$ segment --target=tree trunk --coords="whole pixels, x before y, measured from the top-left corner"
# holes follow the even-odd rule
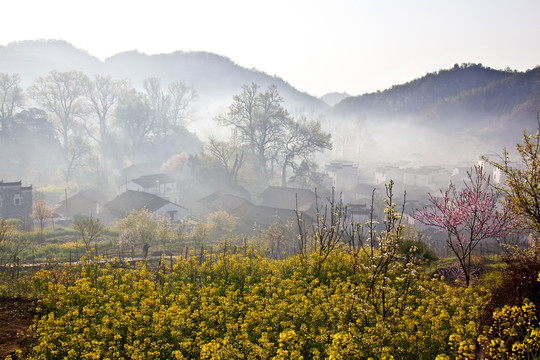
[[[285,161],[282,167],[282,180],[281,178],[282,187],[286,187],[287,185],[286,172],[287,162]]]

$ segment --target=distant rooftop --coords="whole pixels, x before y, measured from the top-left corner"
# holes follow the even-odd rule
[[[174,183],[175,181],[174,179],[167,175],[162,173],[158,174],[155,174],[142,176],[136,179],[130,180],[133,182],[143,187],[144,188],[148,188],[153,186],[157,183]]]

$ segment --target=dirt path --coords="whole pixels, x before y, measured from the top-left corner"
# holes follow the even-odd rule
[[[32,323],[33,319],[32,311],[33,305],[30,300],[17,298],[0,298],[0,359],[4,359],[6,355],[11,353],[18,349],[24,350],[20,339],[17,335],[18,332],[26,332]]]

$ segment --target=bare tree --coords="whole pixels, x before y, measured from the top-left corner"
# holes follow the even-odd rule
[[[101,222],[100,220],[92,217],[86,216],[82,216],[80,219],[76,220],[73,226],[76,231],[80,234],[83,241],[85,245],[86,251],[90,251],[90,246],[92,242],[97,240],[105,230],[105,226]]]
[[[74,170],[86,166],[93,152],[88,140],[84,136],[78,135],[73,135],[69,140],[67,150],[67,164],[65,172],[65,180],[68,181],[70,180]]]
[[[287,167],[296,168],[295,160],[305,160],[304,164],[309,164],[315,152],[326,150],[324,149],[332,150],[331,134],[322,132],[320,122],[316,121],[307,121],[304,116],[301,120],[290,122],[286,128],[284,135],[280,139],[280,147],[282,166],[282,186],[286,187],[287,183],[286,173]]]
[[[44,226],[49,219],[52,219],[53,215],[53,210],[51,206],[47,204],[44,200],[36,200],[32,205],[32,211],[31,218],[39,221],[40,225],[40,232],[43,233]]]
[[[50,114],[53,124],[60,137],[67,156],[67,152],[70,136],[78,125],[77,119],[83,117],[87,112],[87,107],[85,95],[88,85],[88,77],[83,73],[78,71],[64,72],[51,71],[48,76],[37,78],[34,83],[28,90],[28,94]]]
[[[23,101],[23,96],[21,88],[19,87],[20,79],[19,74],[13,74],[13,75],[1,73],[0,76],[0,124],[2,128],[2,134],[7,135],[10,130],[10,124],[13,120],[14,110],[21,106]]]
[[[276,86],[272,85],[264,92],[259,92],[259,86],[252,82],[251,86],[245,85],[242,88],[242,93],[233,97],[233,102],[229,107],[228,113],[217,117],[217,121],[222,125],[229,126],[238,131],[239,136],[244,143],[248,144],[253,156],[257,159],[257,167],[263,186],[267,184],[268,178],[268,166],[273,154],[277,152],[279,140],[283,133],[284,126],[291,122],[289,114],[281,105],[283,101],[278,92]]]
[[[153,126],[152,119],[150,115],[151,110],[145,95],[133,89],[130,89],[123,92],[115,111],[115,116],[119,126],[123,131],[135,149],[139,148],[147,141],[148,141],[153,130]]]
[[[159,78],[148,78],[144,80],[144,90],[145,88],[147,102],[149,106],[151,121],[153,128],[154,136],[162,140],[166,138],[167,127],[167,114],[168,102],[169,100],[162,90],[161,86],[161,82]]]
[[[109,130],[109,123],[110,113],[115,104],[117,103],[122,90],[126,88],[127,84],[126,81],[114,81],[111,76],[106,76],[96,75],[93,80],[88,82],[87,85],[86,94],[93,112],[97,117],[99,124],[99,137],[89,130],[89,135],[95,140],[100,143],[106,141]]]
[[[170,98],[169,111],[169,122],[172,127],[185,126],[186,121],[189,119],[189,106],[193,101],[197,99],[198,95],[194,88],[189,86],[182,82],[176,82],[169,84],[168,89]]]
[[[169,84],[166,93],[162,89],[160,78],[149,78],[144,80],[144,86],[149,106],[151,110],[152,123],[154,124],[154,135],[162,141],[167,139],[170,132],[179,127],[184,127],[188,114],[188,109],[190,104],[197,96],[196,91],[182,82],[176,82]]]
[[[218,141],[215,137],[211,136],[208,143],[207,148],[208,151],[215,159],[224,170],[230,185],[237,184],[238,177],[238,173],[244,162],[244,153],[241,149],[240,145],[233,139],[229,141]]]

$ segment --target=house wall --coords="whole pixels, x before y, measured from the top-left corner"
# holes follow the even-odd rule
[[[21,182],[7,183],[0,182],[0,218],[17,218],[21,219],[27,217],[29,217],[32,212],[32,187],[22,187]]]
[[[65,217],[72,217],[76,215],[96,216],[99,210],[97,202],[78,196],[74,196],[67,199],[67,208],[68,214],[66,214],[66,210],[65,201],[63,201],[61,206],[54,210]]]
[[[160,196],[161,197],[178,205],[180,198],[179,194],[177,191],[177,187],[176,183],[156,183],[156,185],[149,187],[144,187],[132,181],[126,183],[119,186],[119,193],[123,193],[129,190],[134,191],[144,192]]]
[[[156,194],[157,192],[153,189],[146,189],[139,185],[131,181],[124,184],[120,185],[119,189],[119,193],[123,193],[129,190],[134,191],[139,191],[151,193]]]
[[[188,210],[174,204],[170,203],[153,212],[154,215],[158,215],[165,216],[169,218],[170,218],[171,214],[174,217],[170,220],[177,221],[175,220],[180,220],[186,216],[187,216]]]

